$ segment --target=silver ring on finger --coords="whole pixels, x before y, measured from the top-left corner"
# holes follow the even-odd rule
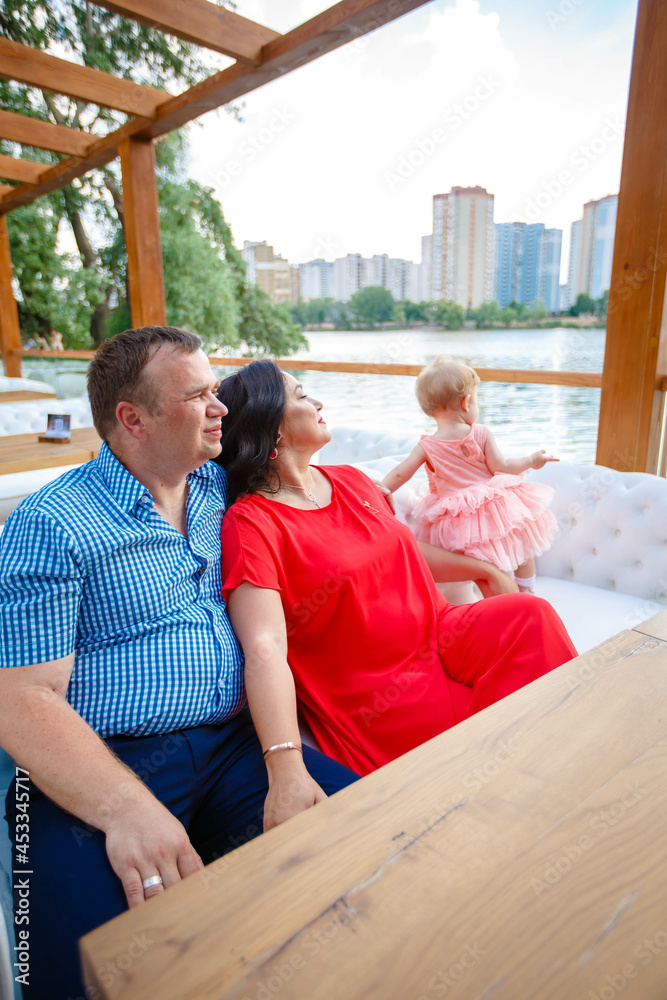
[[[157,885],[163,885],[163,878],[159,875],[155,875],[145,879],[142,883],[143,889],[146,890],[151,887]]]

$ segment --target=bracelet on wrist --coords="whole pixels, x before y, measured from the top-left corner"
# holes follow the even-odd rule
[[[272,746],[263,751],[263,757],[265,760],[267,756],[275,752],[286,750],[296,750],[303,753],[301,744],[290,741],[280,743]]]

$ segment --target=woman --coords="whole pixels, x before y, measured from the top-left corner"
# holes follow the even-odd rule
[[[310,467],[311,456],[330,440],[319,402],[307,396],[300,384],[271,361],[257,361],[224,380],[218,394],[230,412],[223,422],[223,451],[218,461],[227,469],[230,507],[222,523],[223,585],[230,617],[246,657],[245,678],[250,708],[264,751],[270,781],[264,820],[267,829],[325,797],[305,769],[301,755],[296,701],[324,752],[364,775],[577,655],[562,623],[547,601],[513,593],[465,606],[449,605],[439,591],[410,530],[396,521],[377,485],[351,466]]]

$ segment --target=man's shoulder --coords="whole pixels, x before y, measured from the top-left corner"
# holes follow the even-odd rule
[[[27,497],[17,508],[10,518],[18,514],[46,514],[58,519],[61,514],[66,520],[78,518],[82,503],[86,502],[92,491],[99,489],[103,486],[94,459],[77,468],[65,473]]]

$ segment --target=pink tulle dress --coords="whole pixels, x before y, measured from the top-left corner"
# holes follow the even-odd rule
[[[409,520],[418,540],[484,560],[509,572],[551,547],[558,523],[547,506],[554,492],[552,488],[540,483],[526,482],[521,475],[491,474],[485,460],[486,427],[474,423],[463,440],[443,440],[424,435],[419,442],[428,457],[427,470],[430,492],[422,497],[413,509]]]

